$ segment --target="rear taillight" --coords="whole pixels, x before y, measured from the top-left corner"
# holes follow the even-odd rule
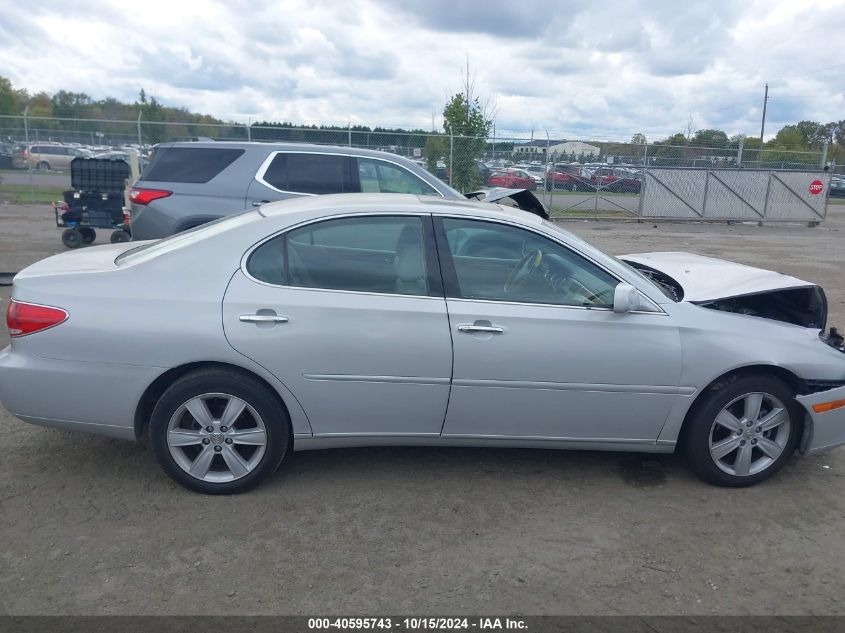
[[[68,319],[68,312],[59,308],[11,300],[6,311],[6,324],[12,338],[23,336],[44,330],[59,325]]]
[[[168,190],[146,189],[135,188],[130,191],[129,198],[132,203],[142,205],[147,205],[152,201],[170,196],[173,192]]]

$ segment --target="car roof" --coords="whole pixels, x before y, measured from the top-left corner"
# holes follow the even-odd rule
[[[347,146],[325,145],[290,142],[229,141],[184,141],[157,144],[157,148],[185,147],[194,148],[212,148],[257,149],[268,151],[278,151],[320,153],[329,153],[358,156],[371,156],[375,158],[383,158],[388,155],[391,159],[398,159],[413,163],[409,158],[386,151],[363,149]]]
[[[541,217],[514,207],[482,202],[409,194],[377,193],[346,193],[299,197],[264,204],[258,209],[260,214],[266,217],[276,217],[298,212],[321,211],[328,215],[346,211],[378,214],[399,212],[442,213],[510,220],[517,219],[522,223],[530,225],[539,225],[542,221]]]

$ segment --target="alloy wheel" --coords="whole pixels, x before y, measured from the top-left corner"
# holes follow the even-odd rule
[[[744,477],[757,474],[769,467],[783,454],[790,437],[791,425],[789,411],[779,399],[768,393],[755,392],[739,396],[726,405],[718,414],[712,424],[709,437],[709,448],[711,457],[719,469],[733,476]]]
[[[237,480],[252,472],[260,463],[267,447],[267,431],[264,421],[254,408],[244,400],[224,393],[207,393],[193,397],[178,407],[170,419],[167,429],[167,445],[171,455],[180,468],[193,477],[206,482],[220,483]]]

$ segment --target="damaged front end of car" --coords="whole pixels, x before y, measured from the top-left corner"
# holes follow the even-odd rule
[[[820,331],[819,337],[825,343],[841,352],[845,352],[842,333],[836,328],[826,329],[828,307],[825,293],[820,286],[781,273],[688,253],[645,253],[621,256],[620,259],[658,286],[668,297],[677,302],[684,301],[710,309],[778,321]]]
[[[655,284],[667,297],[676,302],[685,302],[709,309],[782,322],[818,331],[819,341],[845,355],[845,338],[836,327],[827,328],[828,305],[824,290],[817,285],[780,273],[688,253],[645,253],[621,256],[621,260]],[[799,449],[802,454],[813,454],[845,444],[845,356],[843,356],[843,370],[840,378],[824,379],[802,378],[803,385],[794,398],[806,410],[806,419]]]
[[[544,219],[548,220],[550,216],[547,209],[536,195],[527,189],[513,189],[497,187],[469,192],[464,194],[467,199],[483,202],[494,203],[515,207],[538,216]]]

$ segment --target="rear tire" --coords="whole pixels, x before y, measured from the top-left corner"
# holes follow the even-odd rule
[[[84,240],[82,233],[76,229],[66,229],[62,234],[61,238],[64,245],[68,248],[75,249],[79,247],[83,244]]]
[[[291,435],[290,421],[286,412],[274,393],[257,379],[236,370],[210,368],[193,371],[179,379],[165,391],[154,407],[150,422],[150,438],[156,459],[167,474],[185,488],[204,494],[237,494],[254,488],[275,472],[287,452]]]
[[[684,447],[691,468],[700,478],[714,485],[730,487],[750,486],[766,480],[780,470],[794,452],[802,432],[803,408],[795,401],[793,391],[779,378],[764,374],[727,377],[709,388],[702,401],[691,414],[685,429]]]
[[[112,232],[110,239],[110,243],[114,244],[119,243],[124,243],[130,241],[131,236],[124,230],[120,229]]]
[[[40,171],[49,171],[50,169],[50,165],[46,161],[42,161],[37,164],[37,169]]]

